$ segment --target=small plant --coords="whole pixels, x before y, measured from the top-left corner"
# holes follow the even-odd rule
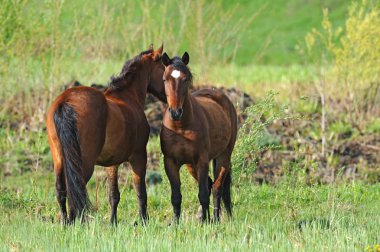
[[[238,137],[232,158],[234,169],[243,172],[255,172],[257,162],[260,157],[260,152],[270,149],[280,148],[279,140],[274,136],[270,134],[267,128],[269,125],[277,120],[282,120],[291,119],[292,117],[287,114],[286,107],[278,107],[275,101],[276,92],[270,91],[262,101],[247,108],[245,111],[247,118],[238,133]]]
[[[354,131],[354,130],[351,124],[343,121],[337,121],[339,122],[332,123],[329,128],[329,130],[331,133],[331,137],[335,137],[339,139],[345,139],[349,138],[353,135]]]

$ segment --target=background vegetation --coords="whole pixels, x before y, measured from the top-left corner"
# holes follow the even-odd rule
[[[359,250],[376,251],[380,246],[378,203],[380,189],[376,183],[380,180],[380,137],[379,102],[380,68],[380,6],[378,1],[311,0],[269,1],[205,1],[147,0],[73,1],[0,0],[0,163],[0,238],[2,250],[89,250],[120,250],[124,249],[153,250],[206,249],[276,251],[302,250],[307,251],[336,250],[340,251]],[[223,218],[221,225],[199,225],[194,217],[197,207],[197,187],[186,171],[182,171],[184,193],[183,222],[178,226],[169,226],[172,214],[166,176],[162,176],[162,183],[149,185],[149,211],[152,219],[147,226],[132,227],[137,217],[137,206],[128,169],[122,169],[120,180],[122,199],[119,209],[120,224],[116,229],[108,228],[108,207],[103,169],[98,168],[88,187],[95,208],[89,215],[89,224],[61,229],[59,224],[58,205],[55,200],[51,158],[45,132],[44,119],[47,108],[68,82],[76,80],[86,83],[107,83],[111,75],[117,73],[125,60],[146,49],[152,41],[158,47],[162,42],[170,56],[188,51],[196,84],[211,83],[215,85],[242,89],[253,97],[255,104],[246,111],[248,118],[240,133],[234,155],[233,198],[235,214],[233,221]],[[151,138],[148,147],[149,152],[159,156],[159,139]],[[162,161],[149,171],[149,176],[164,175]]]

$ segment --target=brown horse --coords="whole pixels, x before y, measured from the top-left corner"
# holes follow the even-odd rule
[[[184,56],[170,59],[166,53],[162,56],[162,61],[165,66],[165,71],[163,77],[165,84],[165,92],[167,97],[168,107],[164,115],[163,126],[161,132],[161,148],[164,155],[165,170],[170,182],[172,193],[171,199],[176,222],[180,216],[182,196],[180,190],[180,181],[179,170],[182,165],[186,165],[190,173],[199,182],[199,191],[200,211],[202,222],[210,218],[209,213],[210,194],[212,187],[214,206],[214,220],[219,221],[221,198],[230,217],[232,213],[230,189],[231,185],[231,156],[236,139],[237,131],[237,117],[235,108],[228,98],[221,92],[208,89],[199,90],[190,95],[189,88],[192,83],[192,75],[187,66],[190,56],[185,52]],[[214,184],[208,175],[210,160],[213,160]]]
[[[106,166],[109,188],[109,200],[111,207],[111,223],[117,224],[117,208],[120,198],[117,179],[118,175],[118,166],[128,160],[132,166],[133,180],[139,204],[139,214],[144,222],[147,217],[147,198],[145,182],[147,156],[146,147],[149,135],[149,126],[144,113],[144,104],[147,91],[166,101],[162,77],[164,69],[160,60],[163,48],[155,50],[151,44],[149,50],[141,53],[125,63],[119,75],[112,78],[108,88],[104,93],[94,88],[86,87],[77,87],[66,90],[52,104],[48,112],[46,120],[49,143],[54,163],[54,170],[56,178],[56,195],[60,206],[63,223],[72,223],[77,216],[82,219],[84,211],[90,207],[86,186],[93,173],[95,164]],[[67,219],[66,198],[68,199],[69,213],[69,219]]]

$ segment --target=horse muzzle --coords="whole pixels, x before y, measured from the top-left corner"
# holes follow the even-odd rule
[[[175,110],[169,107],[169,110],[168,108],[170,117],[171,120],[176,121],[180,120],[183,114],[183,109],[181,108],[177,108],[179,109]]]

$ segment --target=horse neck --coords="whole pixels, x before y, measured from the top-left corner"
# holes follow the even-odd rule
[[[138,74],[140,75],[135,77],[133,82],[128,84],[127,85],[127,86],[120,90],[117,94],[118,97],[123,100],[128,102],[133,101],[139,105],[139,107],[144,108],[147,90],[148,82],[148,78],[142,74]]]
[[[184,122],[192,122],[194,116],[193,109],[194,111],[194,107],[193,105],[195,101],[195,100],[191,94],[190,95],[190,91],[188,91],[184,101],[183,108],[183,119],[187,121]]]

